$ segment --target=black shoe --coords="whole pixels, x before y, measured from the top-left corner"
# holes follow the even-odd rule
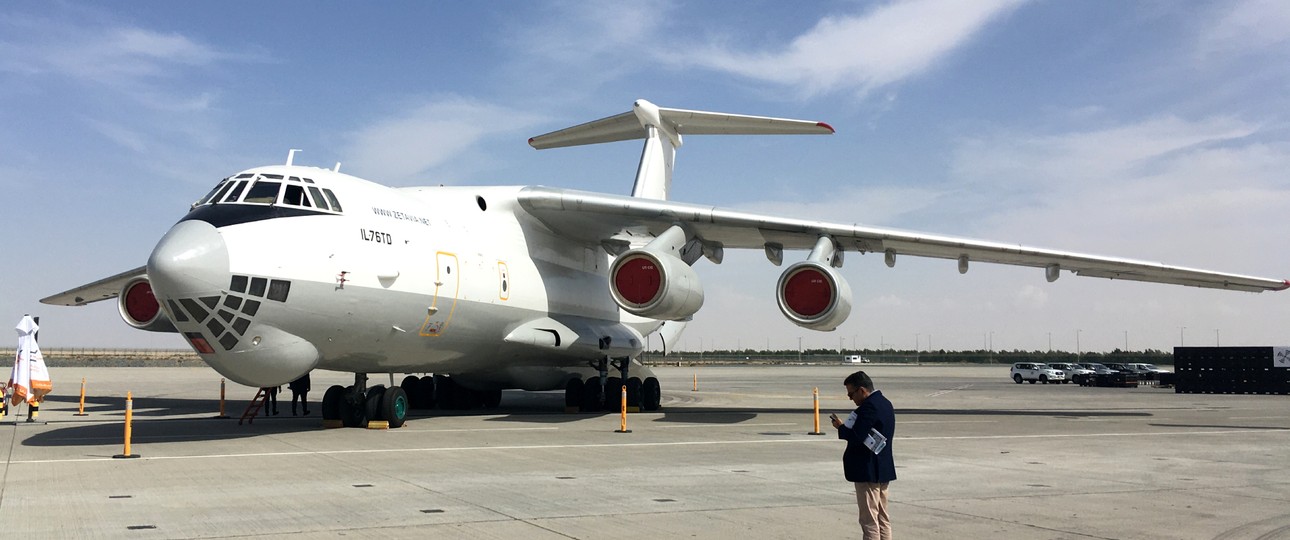
[[[311,414],[310,413],[308,410],[305,410],[303,413],[303,415],[307,416]]]

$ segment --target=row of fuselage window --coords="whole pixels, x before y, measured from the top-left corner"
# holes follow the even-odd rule
[[[235,203],[262,204],[271,205],[275,204],[305,208],[314,208],[338,213],[342,212],[342,207],[332,190],[314,185],[313,179],[289,176],[284,179],[283,175],[243,173],[223,180],[209,193],[195,204],[194,207],[206,204]]]

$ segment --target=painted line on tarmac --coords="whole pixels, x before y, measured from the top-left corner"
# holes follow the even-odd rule
[[[382,453],[426,453],[535,450],[587,449],[646,447],[682,447],[732,445],[750,445],[818,443],[835,443],[835,439],[814,437],[787,439],[618,443],[480,446],[425,448],[393,448],[309,451],[269,452],[254,453],[143,457],[129,462],[148,461],[272,457],[375,454]],[[1236,434],[1290,434],[1288,429],[1223,430],[1203,432],[1189,431],[1156,432],[1152,433],[1123,432],[1080,434],[987,435],[967,436],[897,437],[901,441],[969,440],[1124,437],[1229,435]],[[8,461],[8,465],[84,462],[122,462],[110,457]]]
[[[954,391],[967,389],[973,386],[973,384],[967,384],[950,389],[943,390],[936,392],[927,395],[927,397],[937,397]]]
[[[950,423],[955,424],[978,423],[996,423],[999,421],[993,420],[937,420],[915,421],[907,421],[903,420],[898,422],[898,425],[915,424],[937,424]]]
[[[681,428],[712,427],[716,428],[725,427],[754,427],[777,426],[787,426],[800,425],[803,423],[797,422],[791,422],[787,423],[765,423],[745,424],[741,423],[731,424],[703,424],[699,423],[689,424],[665,425],[652,425],[648,427],[661,428]]]

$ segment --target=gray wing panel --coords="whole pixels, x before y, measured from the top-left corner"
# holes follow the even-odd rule
[[[126,283],[137,277],[146,276],[146,267],[141,266],[112,276],[41,299],[39,302],[50,305],[79,306],[117,297]]]
[[[1257,292],[1290,288],[1290,281],[1171,266],[1161,263],[1029,247],[1020,245],[864,226],[787,218],[721,209],[708,206],[542,187],[528,187],[521,190],[519,200],[522,207],[553,230],[578,241],[598,244],[622,236],[624,232],[658,234],[675,224],[682,224],[705,241],[734,249],[763,249],[767,243],[777,244],[786,249],[811,249],[820,235],[827,234],[845,250],[864,252],[893,252],[897,255],[952,259],[966,256],[969,261],[1044,268],[1052,266],[1083,276]]]

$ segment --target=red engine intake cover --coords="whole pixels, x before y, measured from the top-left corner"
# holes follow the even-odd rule
[[[786,305],[789,309],[802,318],[811,319],[816,318],[827,310],[833,301],[835,294],[832,283],[824,274],[814,267],[803,267],[788,278],[784,286],[783,297]]]
[[[648,257],[638,255],[632,257],[620,264],[614,277],[614,286],[618,293],[625,300],[637,305],[646,305],[653,301],[658,295],[661,289],[662,279],[661,273],[655,261]]]
[[[160,308],[149,282],[145,280],[140,280],[128,287],[123,296],[124,312],[138,324],[146,324],[154,320],[158,315]]]

